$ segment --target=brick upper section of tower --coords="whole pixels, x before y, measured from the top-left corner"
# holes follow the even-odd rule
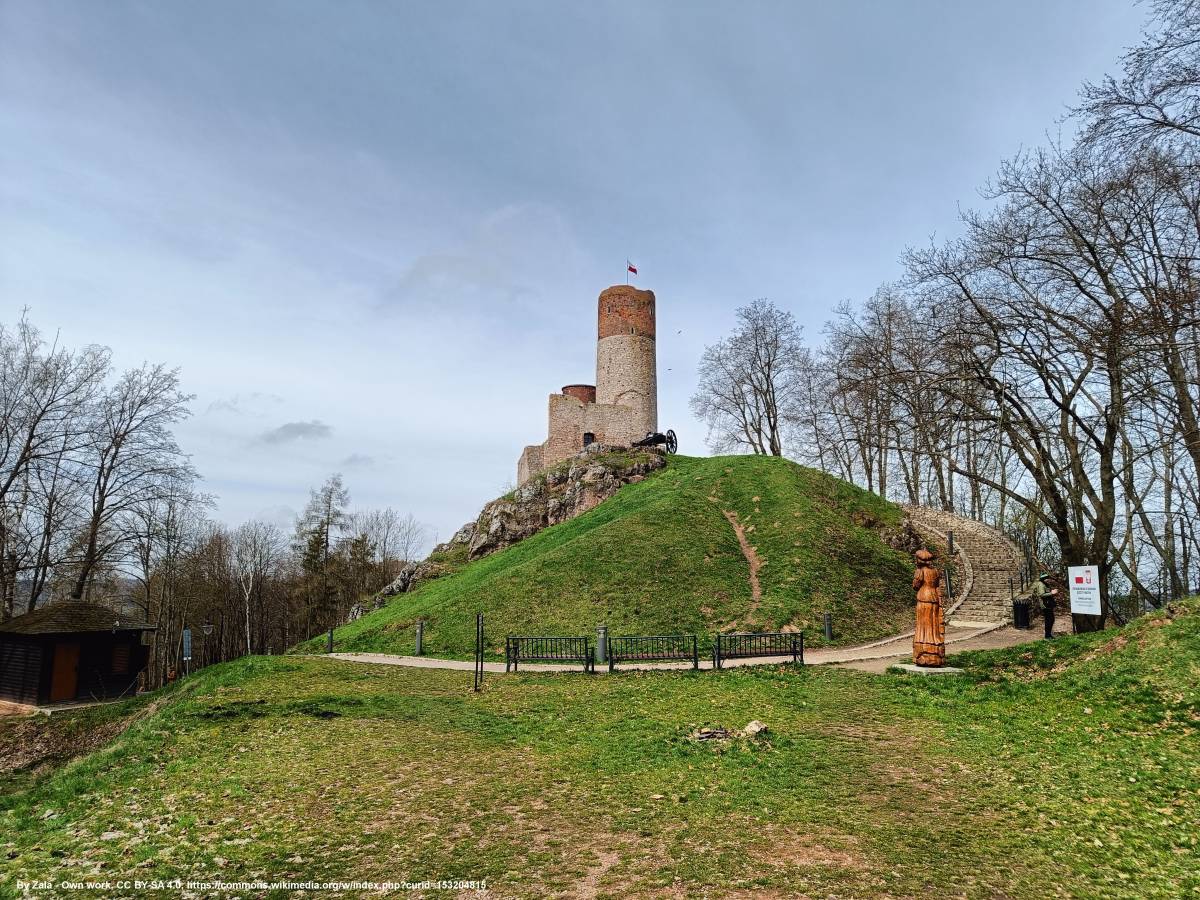
[[[598,302],[598,339],[619,335],[633,334],[653,339],[656,335],[655,316],[655,297],[652,291],[639,289],[625,284],[608,288],[600,294]]]

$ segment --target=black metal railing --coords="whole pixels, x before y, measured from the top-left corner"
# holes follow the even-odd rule
[[[608,666],[611,673],[619,662],[690,660],[694,669],[699,669],[698,642],[696,635],[677,635],[627,636],[609,638],[608,649]]]
[[[714,668],[721,669],[724,660],[740,658],[773,657],[792,657],[793,662],[804,663],[804,632],[774,632],[772,633],[740,633],[715,635],[713,645]]]
[[[516,671],[520,662],[549,662],[560,663],[577,662],[583,664],[585,672],[594,672],[594,655],[591,639],[587,637],[559,636],[508,636],[506,640],[506,671]]]

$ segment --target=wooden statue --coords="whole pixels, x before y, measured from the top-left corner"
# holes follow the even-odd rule
[[[913,646],[913,658],[916,665],[927,667],[941,667],[945,661],[945,626],[943,612],[943,596],[941,586],[942,572],[932,564],[933,554],[922,548],[915,553],[917,567],[913,581],[913,588],[917,590],[916,623]]]

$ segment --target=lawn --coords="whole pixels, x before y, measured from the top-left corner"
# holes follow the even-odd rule
[[[786,666],[719,673],[496,676],[478,696],[469,692],[470,673],[413,670],[306,658],[255,658],[209,669],[191,679],[108,748],[29,784],[11,784],[0,800],[0,891],[13,894],[16,879],[108,878],[486,880],[494,896],[974,896],[1175,897],[1200,894],[1199,616],[1195,606],[1176,620],[1005,651],[962,655],[966,678],[943,680]],[[741,728],[753,718],[768,723],[765,735],[706,745],[690,738],[700,725]]]

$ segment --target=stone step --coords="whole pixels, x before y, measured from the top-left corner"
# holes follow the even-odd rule
[[[990,618],[961,618],[956,615],[951,618],[948,624],[957,627],[986,628],[1008,620]]]
[[[918,528],[939,534],[944,541],[946,532],[953,529],[956,549],[963,557],[959,575],[963,585],[956,584],[955,596],[949,602],[959,604],[948,617],[950,622],[968,627],[974,623],[996,624],[1012,621],[1010,578],[1015,589],[1023,559],[1022,555],[1006,536],[987,525],[940,510],[908,506],[909,517]]]

